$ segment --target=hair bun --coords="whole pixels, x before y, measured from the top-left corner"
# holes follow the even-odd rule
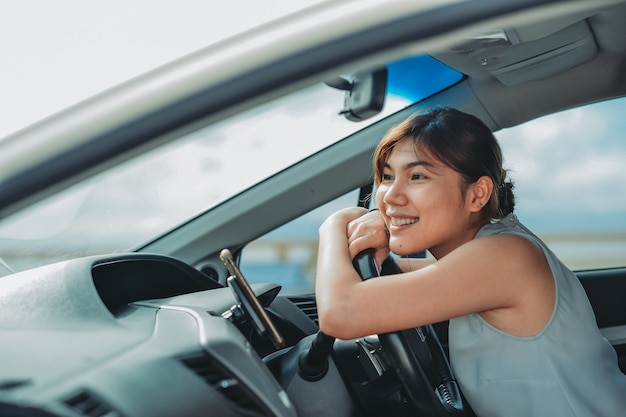
[[[503,217],[513,212],[514,211],[515,201],[513,190],[514,186],[511,181],[505,181],[498,186],[498,194],[500,214]]]

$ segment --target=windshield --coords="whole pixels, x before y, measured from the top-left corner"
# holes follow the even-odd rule
[[[128,161],[70,188],[0,222],[0,256],[16,271],[78,256],[127,251],[165,232],[303,158],[408,105],[446,88],[462,79],[462,75],[427,56],[419,56],[390,64],[384,109],[374,117],[356,123],[341,116],[344,92],[324,84],[315,85],[220,122],[191,132],[173,142]],[[428,75],[429,83],[408,83],[406,75],[410,70],[415,74],[416,68]]]

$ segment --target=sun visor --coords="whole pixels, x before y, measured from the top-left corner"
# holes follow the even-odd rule
[[[586,21],[582,21],[567,28],[540,39],[503,47],[496,47],[477,51],[470,53],[470,58],[487,70],[502,83],[508,86],[517,85],[528,81],[543,79],[551,76],[590,60],[597,52],[597,47],[592,33]]]

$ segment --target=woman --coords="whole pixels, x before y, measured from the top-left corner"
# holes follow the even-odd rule
[[[390,332],[450,319],[449,342],[451,366],[470,405],[478,416],[607,416],[626,415],[626,377],[617,366],[616,352],[599,332],[591,306],[579,281],[538,238],[519,223],[513,212],[514,202],[511,183],[507,181],[500,148],[491,131],[476,117],[450,108],[440,108],[410,118],[387,133],[376,150],[374,162],[377,211],[369,212],[361,208],[349,208],[331,215],[321,227],[316,289],[320,327],[324,333],[343,339]],[[366,248],[376,248],[375,257],[379,265],[393,253],[407,256],[427,249],[434,259],[397,259],[403,273],[361,282],[350,261]]]

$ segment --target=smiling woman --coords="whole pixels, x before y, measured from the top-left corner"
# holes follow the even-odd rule
[[[321,226],[315,290],[321,332],[342,339],[354,339],[373,334],[386,335],[449,320],[449,344],[450,364],[464,394],[477,414],[486,416],[571,415],[617,415],[626,409],[626,376],[620,370],[614,349],[600,332],[587,293],[573,272],[565,267],[547,246],[515,217],[512,185],[507,181],[500,148],[490,129],[474,116],[446,107],[416,113],[389,130],[378,145],[374,157],[377,212],[353,207],[341,210],[328,217]],[[374,249],[372,256],[377,265],[394,262],[389,253],[406,256],[428,249],[435,259],[409,262],[399,259],[393,273],[378,279],[361,280],[352,261],[367,249]],[[579,375],[597,376],[593,389]],[[417,385],[406,388],[420,393]],[[402,367],[394,362],[402,375]]]

